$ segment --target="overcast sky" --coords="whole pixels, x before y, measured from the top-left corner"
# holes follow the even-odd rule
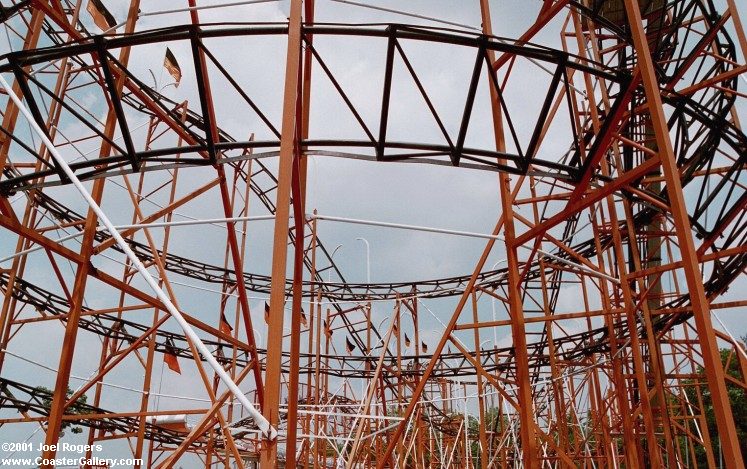
[[[313,157],[309,162],[308,213],[317,208],[321,214],[468,231],[490,233],[501,212],[496,173],[443,166],[374,163],[329,157]],[[329,251],[341,245],[335,260],[349,282],[366,281],[366,250],[358,236],[370,241],[372,282],[412,281],[471,274],[486,240],[320,221],[319,234]],[[208,47],[279,128],[280,124],[285,53],[284,37],[206,40]],[[386,40],[323,40],[314,44],[371,129],[378,129]],[[457,133],[475,51],[407,42],[403,46],[451,133]],[[133,48],[129,69],[147,84],[155,83],[175,102],[188,101],[191,109],[200,110],[188,43],[168,43],[183,69],[181,86],[168,86],[171,78],[161,65],[167,44],[159,43]],[[393,79],[391,139],[437,142],[440,135],[413,83],[401,70]],[[366,138],[317,66],[314,70],[310,132],[317,137]],[[522,136],[530,134],[551,76],[531,63],[519,61],[505,92]],[[271,134],[212,68],[211,77],[219,126],[240,141],[252,133],[260,140]],[[170,247],[173,253],[222,266],[226,231],[214,225],[172,230]],[[379,7],[400,9],[473,28],[480,28],[479,2],[434,0],[388,1],[366,2]],[[24,327],[12,341],[12,351],[56,369],[63,328],[57,323]],[[434,22],[327,0],[317,0],[316,22],[379,23],[411,23],[447,27]],[[494,35],[517,38],[536,18],[541,2],[502,0],[491,3]],[[288,14],[288,0],[201,11],[202,22],[283,22]],[[245,264],[247,272],[270,274],[272,221],[250,223]],[[219,295],[174,284],[179,305],[191,314],[216,326]],[[479,148],[490,149],[492,138],[485,82],[481,82],[468,142]],[[121,176],[107,183],[103,207],[116,223],[131,223],[133,214]],[[80,333],[72,374],[87,377],[97,367],[101,342],[96,335]],[[10,357],[3,371],[5,377],[34,385],[53,385],[54,373]],[[161,392],[205,398],[204,391],[192,372],[175,375],[166,370]],[[199,218],[223,216],[217,191],[212,192],[177,210],[182,216]],[[25,278],[60,293],[43,253],[31,255]],[[142,369],[135,359],[127,360],[106,378],[108,383],[140,388]],[[185,194],[216,176],[213,168],[181,169],[177,194]],[[549,159],[559,159],[571,144],[567,133],[561,128],[551,130],[540,154]],[[110,388],[100,406],[114,410],[135,410],[137,393]],[[190,22],[188,12],[144,17],[138,22],[137,31]],[[90,307],[115,307],[119,297],[91,279],[86,300]],[[72,94],[99,119],[106,113],[103,96],[85,89]],[[80,197],[68,186],[48,190],[51,195],[82,214],[86,211]],[[563,14],[532,41],[553,48],[561,48],[559,33]],[[261,343],[267,338],[262,316],[265,295],[253,293],[250,305]],[[558,310],[580,310],[580,287],[570,286],[561,295]],[[456,299],[424,301],[444,323],[449,319]],[[423,311],[423,339],[434,345],[443,327]],[[146,116],[127,109],[129,126],[138,142],[144,140]],[[22,425],[0,427],[0,439],[23,439],[37,427]],[[724,311],[721,318],[736,335],[745,334],[746,322],[734,311]],[[122,256],[109,252],[113,259],[96,258],[95,265],[119,277]],[[148,1],[141,4],[143,14],[181,6],[173,1]],[[127,0],[104,0],[119,23],[126,18]],[[62,152],[69,161],[80,157],[80,152],[95,151],[98,145],[82,142],[77,148],[65,147]],[[13,253],[16,238],[0,230],[0,257]],[[392,302],[375,304],[375,323],[391,315]],[[166,180],[167,172],[148,173],[145,192]],[[205,405],[201,402],[161,399],[161,408]],[[82,133],[79,126],[72,122],[60,129],[71,140]],[[268,213],[255,196],[250,199],[250,216]],[[480,301],[480,318],[487,319],[493,314],[489,300]],[[490,256],[487,267],[505,258],[504,251],[499,245]],[[86,11],[80,18],[90,31],[99,32]],[[744,275],[725,297],[729,299],[746,284]],[[134,320],[151,321],[151,310],[132,314]],[[73,270],[64,264],[63,275],[72,286]],[[338,352],[344,353],[343,335],[334,337]],[[159,355],[153,381],[159,386],[161,365]],[[499,345],[507,345],[508,328],[498,335]],[[164,203],[166,194],[158,192],[151,202]],[[144,201],[143,210],[151,214],[157,207]],[[493,339],[492,331],[484,330],[480,340]],[[276,162],[271,158],[262,161],[274,170]],[[122,442],[114,442],[112,451],[122,451]],[[173,276],[181,282],[195,284],[194,280]],[[152,232],[158,244],[163,231]],[[177,330],[171,320],[164,328]],[[137,184],[137,176],[129,176],[130,183]],[[4,53],[10,47],[3,38]],[[13,205],[20,211],[24,201]],[[32,440],[43,438],[39,431]]]

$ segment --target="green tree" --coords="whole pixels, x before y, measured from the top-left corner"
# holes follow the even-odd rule
[[[507,416],[505,414],[501,415],[499,407],[492,407],[485,410],[484,416],[486,432],[491,432],[495,435],[501,434],[508,429],[509,423]],[[475,417],[470,415],[468,421],[468,434],[470,441],[470,451],[475,467],[480,467],[482,454],[480,449],[479,432],[480,421]]]
[[[697,393],[698,388],[702,394],[703,406],[702,412],[705,418],[712,444],[712,449],[718,465],[719,449],[718,431],[713,404],[713,400],[705,380],[688,380],[686,389],[687,397],[694,407],[698,404]],[[743,458],[747,459],[747,394],[744,388],[727,380],[727,392],[735,423],[739,442]],[[744,382],[747,377],[742,376],[738,357],[733,355],[729,361],[732,351],[727,349],[720,349],[722,365],[726,368],[727,360],[730,366],[725,370],[728,375],[734,378],[739,382]],[[706,453],[703,446],[695,447],[696,467],[707,467]],[[741,338],[742,343],[747,342],[747,334]],[[698,367],[698,374],[703,374],[703,367]]]
[[[84,408],[87,401],[87,397],[85,394],[80,397],[66,409],[66,414],[85,414],[85,409]],[[43,386],[38,386],[34,389],[44,396],[41,399],[43,407],[49,412],[52,405],[52,399],[53,391]],[[83,429],[75,424],[75,422],[68,420],[62,420],[60,437],[64,436],[64,430],[69,428],[72,433],[77,434],[82,433]],[[73,390],[68,387],[66,394],[66,400],[73,396]]]

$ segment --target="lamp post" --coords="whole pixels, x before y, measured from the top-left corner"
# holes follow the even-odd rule
[[[258,335],[260,339],[260,344],[261,346],[263,341],[263,337],[262,335],[256,328],[252,328],[253,331],[255,335]]]
[[[378,330],[381,331],[383,323],[390,318],[388,316],[381,320],[378,326]]]
[[[343,246],[342,244],[338,244],[332,252],[330,256],[330,263],[331,261],[330,269],[328,273],[328,283],[331,283],[332,264],[334,256],[337,252]]]
[[[366,356],[370,356],[372,349],[379,345],[379,344],[383,344],[384,340],[384,337],[380,337],[378,341],[371,349],[367,351]],[[389,319],[389,315],[379,322],[378,329],[376,330],[381,331],[382,329],[383,323]]]
[[[367,272],[367,284],[370,285],[370,279],[371,281],[370,274],[370,245],[367,239],[361,237],[357,237],[356,239],[365,243],[366,247]]]
[[[491,295],[492,316],[494,324],[492,328],[494,337],[493,341],[494,347],[497,347],[497,329],[495,324],[496,320],[495,297]],[[506,262],[506,259],[501,259],[493,264],[492,270],[496,270],[497,266],[501,263]]]

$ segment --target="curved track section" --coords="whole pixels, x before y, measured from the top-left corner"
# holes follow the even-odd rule
[[[720,439],[730,464],[739,465],[739,444],[728,394],[747,389],[747,354],[731,332],[714,326],[712,312],[746,307],[741,288],[747,263],[747,138],[739,121],[744,119],[745,36],[732,1],[725,8],[706,0],[545,1],[534,24],[518,39],[495,37],[484,20],[484,35],[459,29],[395,23],[355,24],[313,22],[307,5],[306,23],[198,23],[125,33],[92,35],[78,22],[79,11],[54,4],[21,2],[3,9],[0,18],[25,44],[0,58],[0,73],[14,74],[14,90],[100,201],[140,224],[204,217],[204,206],[230,217],[288,212],[276,204],[285,190],[295,211],[300,206],[299,187],[277,175],[284,149],[282,104],[244,75],[224,45],[279,48],[300,37],[301,73],[285,93],[296,93],[298,128],[290,138],[294,162],[322,158],[362,160],[382,164],[419,163],[498,174],[504,206],[495,234],[508,258],[506,267],[487,269],[493,240],[473,272],[454,277],[386,283],[348,283],[317,235],[317,220],[309,218],[265,250],[297,247],[294,260],[305,278],[281,281],[252,269],[252,225],[236,221],[220,226],[219,253],[181,234],[139,228],[124,230],[130,248],[158,277],[223,366],[247,389],[282,433],[278,442],[261,441],[251,421],[223,397],[186,436],[155,425],[145,416],[154,404],[144,391],[134,407],[108,401],[99,383],[132,362],[145,369],[144,390],[153,389],[157,360],[172,371],[192,370],[208,388],[210,379],[184,335],[167,327],[161,304],[141,287],[120,249],[72,196],[68,182],[8,102],[0,126],[0,227],[18,245],[1,272],[3,349],[12,352],[27,330],[61,324],[64,332],[56,383],[67,383],[78,333],[101,344],[97,374],[79,390],[95,399],[74,421],[90,428],[89,441],[130,438],[133,457],[142,457],[147,443],[171,465],[188,452],[206,461],[216,457],[239,464],[272,456],[326,466],[347,462],[392,467],[394,463],[445,465],[457,457],[463,467],[491,464],[564,467],[584,458],[590,466],[715,466],[713,440]],[[68,396],[2,377],[0,408],[18,411],[25,422],[48,422],[47,441],[59,432]],[[467,57],[460,108],[447,110],[438,105],[451,90],[434,86],[424,65],[434,51]],[[196,91],[179,103],[143,65],[143,58],[166,47],[179,52],[181,86]],[[255,308],[272,290],[284,292],[293,328],[281,333],[262,326]],[[356,46],[362,60],[375,64],[376,97],[346,76],[338,54]],[[517,83],[529,69],[545,78],[534,99],[526,99]],[[398,106],[398,88],[406,83],[427,112],[419,114]],[[336,103],[343,112],[321,116],[313,112],[317,95]],[[409,125],[436,127],[429,139],[401,130]],[[219,306],[206,307],[196,290],[220,295]],[[552,48],[539,43],[540,31],[561,38]],[[712,405],[717,425],[700,421],[705,405]],[[12,369],[11,354],[2,354],[2,372]],[[221,399],[217,382],[204,398]],[[282,343],[258,344],[272,332]],[[88,306],[97,294],[109,300]],[[638,9],[641,23],[627,19]],[[264,392],[278,392],[266,405]]]

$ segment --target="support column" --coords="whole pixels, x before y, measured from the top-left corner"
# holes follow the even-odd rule
[[[715,415],[725,461],[728,468],[744,468],[743,461],[725,382],[723,368],[710,314],[710,306],[705,294],[701,272],[699,266],[678,169],[660,94],[654,66],[643,25],[638,1],[625,0],[625,5],[642,77],[665,180],[676,235],[679,244],[683,268],[690,297],[704,364],[704,368],[713,403]]]
[[[537,447],[531,385],[529,379],[529,367],[523,306],[520,288],[521,277],[517,250],[519,245],[516,241],[510,179],[508,174],[502,172],[499,176],[499,181],[504,227],[504,234],[508,272],[508,282],[507,289],[511,319],[511,329],[515,354],[515,363],[520,422],[520,435],[523,463],[525,468],[530,469],[537,467]],[[490,93],[496,150],[504,153],[506,148],[502,122],[502,115],[497,88],[498,82],[497,78],[494,83],[490,83]],[[493,35],[488,0],[481,0],[481,9],[483,32],[488,35]],[[491,64],[495,62],[494,52],[489,49],[486,53]],[[491,70],[488,73],[498,73]]]
[[[298,99],[301,43],[301,24],[302,0],[292,0],[290,11],[282,123],[281,134],[275,223],[274,228],[273,255],[271,275],[270,309],[268,330],[265,384],[265,397],[262,409],[263,414],[274,427],[278,425],[281,383],[281,371],[286,274],[291,186],[296,139],[296,108]],[[265,469],[275,468],[277,456],[277,441],[266,441],[260,456],[260,468]]]
[[[91,266],[90,261],[93,254],[93,243],[98,219],[93,210],[89,208],[86,219],[80,255],[85,261],[79,265],[76,273],[70,312],[64,335],[51,407],[49,416],[45,442],[48,448],[53,448],[58,443],[66,401],[66,395],[68,387],[78,330],[78,324],[82,308],[86,284]],[[128,12],[128,18],[125,28],[125,33],[133,33],[139,10],[139,0],[132,0]],[[114,109],[109,109],[104,131],[104,136],[113,137],[117,125],[117,118]],[[96,179],[93,185],[92,196],[97,203],[101,202],[106,178]],[[126,66],[130,53],[129,48],[123,48],[120,54],[119,62]],[[101,145],[100,154],[102,158],[108,156],[111,150],[109,142],[103,141]],[[49,449],[43,452],[42,457],[46,460],[53,459],[57,451]],[[121,77],[116,80],[116,93],[120,95],[125,78]],[[45,469],[53,466],[43,465]],[[108,60],[102,56],[101,60]]]

